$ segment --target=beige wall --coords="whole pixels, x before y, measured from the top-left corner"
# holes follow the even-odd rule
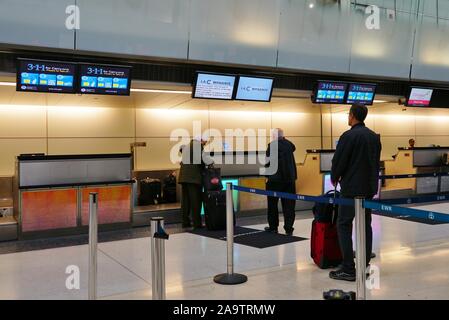
[[[424,109],[412,108],[404,109],[396,104],[383,103],[370,108],[370,112],[366,121],[367,126],[381,135],[382,145],[382,159],[387,160],[397,153],[397,147],[406,147],[410,138],[415,138],[417,147],[424,147],[433,144],[444,146],[449,146],[449,109]],[[331,140],[334,146],[335,142],[344,131],[348,130],[347,121],[347,115],[349,107],[340,107],[334,107],[334,111],[326,110],[323,116],[323,138],[325,146],[330,146]]]
[[[218,133],[223,135],[226,129],[264,130],[268,138],[270,128],[282,127],[288,138],[297,145],[296,160],[302,163],[307,149],[329,148],[347,128],[347,107],[312,105],[308,99],[276,98],[270,103],[228,102],[208,100],[192,100],[188,94],[134,93],[129,97],[114,97],[85,95],[33,94],[15,92],[15,88],[0,86],[0,175],[13,175],[15,156],[21,153],[74,154],[129,152],[131,142],[147,142],[147,147],[136,149],[136,169],[146,170],[176,168],[178,164],[170,162],[170,153],[179,143],[177,136],[171,141],[170,136],[175,129],[181,129],[180,135],[194,136],[194,125],[199,126],[202,131],[210,129],[211,138],[216,138]],[[383,159],[388,159],[395,154],[398,146],[407,146],[409,137],[415,138],[419,147],[431,144],[449,145],[449,112],[445,110],[408,109],[403,112],[399,106],[392,104],[382,104],[371,108],[367,123],[369,127],[382,135]],[[266,147],[266,142],[255,147],[263,151]],[[215,151],[222,147],[212,139]],[[248,139],[241,148],[248,150]],[[251,130],[245,133],[252,136]]]

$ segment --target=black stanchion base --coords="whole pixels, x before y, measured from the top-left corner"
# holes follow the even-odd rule
[[[213,280],[215,282],[219,284],[228,285],[232,285],[241,284],[247,282],[248,278],[244,275],[235,273],[231,274],[223,273],[225,274],[220,274],[215,276]]]

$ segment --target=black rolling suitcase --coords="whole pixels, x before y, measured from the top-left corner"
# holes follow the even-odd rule
[[[208,230],[226,230],[226,191],[205,191],[203,200],[204,204],[205,222]]]
[[[147,179],[140,180],[139,184],[140,188],[140,192],[138,200],[139,206],[153,205],[161,203],[161,181],[158,179],[153,179],[145,178]]]
[[[176,188],[176,176],[173,174],[169,174],[163,181],[163,190],[162,194],[163,202],[166,203],[175,203],[177,199]]]

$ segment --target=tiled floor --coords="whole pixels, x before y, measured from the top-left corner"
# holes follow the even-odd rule
[[[353,283],[337,282],[328,278],[328,271],[319,270],[310,259],[309,240],[263,249],[235,245],[235,270],[249,276],[248,283],[236,286],[220,286],[212,282],[213,275],[224,272],[226,267],[226,249],[225,242],[188,233],[172,234],[166,246],[167,299],[322,299],[322,291],[338,288],[346,290],[356,290]],[[380,289],[368,292],[371,299],[449,299],[449,225],[430,226],[402,220],[374,216],[373,223],[375,252],[379,255],[372,263],[380,268]],[[88,249],[86,245],[75,246],[0,255],[0,299],[87,299],[87,269]],[[132,239],[100,243],[98,258],[98,294],[101,299],[151,299],[150,248],[150,238],[141,237]],[[70,290],[66,288],[66,269],[70,264],[80,268],[80,290]],[[310,238],[311,219],[296,221],[295,235]],[[265,226],[259,224],[250,227],[261,229]]]

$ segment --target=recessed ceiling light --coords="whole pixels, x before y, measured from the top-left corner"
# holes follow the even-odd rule
[[[136,92],[155,93],[164,93],[181,94],[189,94],[193,93],[191,91],[181,90],[168,90],[150,89],[142,89],[134,88],[136,89],[131,89],[131,92]]]
[[[16,83],[12,82],[0,82],[0,86],[16,86]]]
[[[314,4],[312,3],[310,3],[309,5],[309,9],[310,7],[311,9],[314,8]]]

